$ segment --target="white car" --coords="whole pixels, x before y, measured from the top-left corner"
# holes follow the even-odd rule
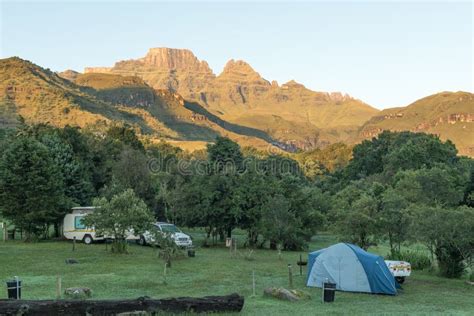
[[[185,247],[187,248],[192,246],[192,240],[190,236],[184,233],[177,227],[173,224],[164,222],[158,222],[153,224],[153,228],[158,230],[163,236],[168,235],[172,238],[177,246],[181,247]],[[152,233],[147,231],[140,236],[137,242],[142,245],[154,244],[156,241]]]
[[[403,261],[385,260],[385,262],[390,271],[395,278],[398,283],[401,284],[405,281],[405,277],[407,277],[411,275],[411,264],[408,262]]]

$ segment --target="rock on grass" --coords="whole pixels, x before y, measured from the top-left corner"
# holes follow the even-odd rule
[[[298,290],[290,290],[283,288],[270,287],[265,289],[264,290],[264,296],[268,296],[276,298],[282,300],[293,301],[297,301],[305,299],[310,299],[310,295],[302,291]]]
[[[92,295],[92,291],[90,288],[84,287],[74,287],[70,288],[66,288],[64,292],[64,293],[67,298],[74,299],[86,299],[91,297]]]

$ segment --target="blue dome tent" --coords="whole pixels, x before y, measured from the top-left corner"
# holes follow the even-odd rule
[[[329,282],[336,283],[336,290],[355,292],[362,292],[393,295],[397,294],[397,285],[395,280],[385,263],[384,259],[380,256],[369,253],[357,246],[345,243],[338,243],[327,248],[309,253],[308,264],[307,286],[312,287],[322,287],[322,283],[328,280]]]

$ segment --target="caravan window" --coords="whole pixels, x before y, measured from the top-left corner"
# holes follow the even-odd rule
[[[86,227],[84,223],[83,222],[83,216],[76,216],[74,220],[74,225],[75,229],[85,229]]]

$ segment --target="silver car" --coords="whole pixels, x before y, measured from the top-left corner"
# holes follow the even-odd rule
[[[170,236],[178,247],[185,247],[187,248],[192,246],[192,240],[190,236],[184,233],[177,227],[171,223],[162,222],[158,222],[153,224],[153,228],[160,232],[164,236]],[[139,237],[138,242],[140,245],[144,245],[153,244],[156,242],[154,234],[149,231],[146,231]]]

